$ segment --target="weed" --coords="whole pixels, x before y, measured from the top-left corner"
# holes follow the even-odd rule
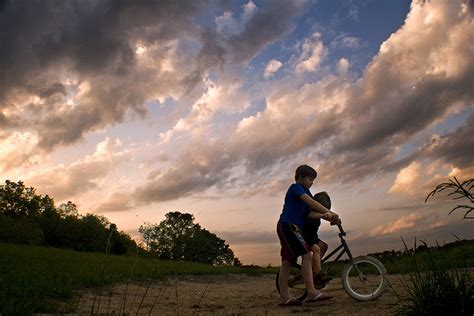
[[[398,313],[404,315],[473,315],[474,311],[474,280],[472,271],[469,268],[465,259],[461,257],[455,258],[446,255],[437,248],[432,248],[428,251],[421,254],[412,253],[411,257],[411,273],[401,278],[402,285],[405,292],[404,294],[398,294],[400,301],[400,306]]]

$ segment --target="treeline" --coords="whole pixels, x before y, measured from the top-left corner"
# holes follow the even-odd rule
[[[395,261],[399,258],[406,256],[428,252],[435,250],[438,251],[447,251],[451,249],[459,248],[463,246],[474,246],[474,240],[459,239],[459,240],[441,245],[437,244],[436,246],[429,247],[425,242],[421,241],[419,245],[415,244],[413,248],[405,247],[404,251],[400,250],[397,251],[393,250],[367,254],[370,256],[376,257],[384,262]]]
[[[0,241],[25,244],[40,245],[91,252],[105,252],[116,254],[136,253],[140,249],[134,240],[127,234],[117,230],[117,226],[101,215],[92,214],[80,215],[74,203],[70,202],[56,206],[54,200],[47,195],[39,195],[34,188],[25,186],[23,182],[14,182],[6,180],[4,185],[0,185]]]
[[[0,185],[0,241],[15,243],[47,246],[72,249],[77,251],[110,253],[119,255],[126,254],[139,254],[157,257],[162,259],[190,261],[216,265],[242,265],[228,245],[217,236],[194,222],[194,216],[188,213],[172,212],[166,214],[165,220],[158,224],[146,223],[140,227],[139,231],[142,235],[145,245],[138,245],[128,234],[118,231],[117,226],[104,217],[99,215],[89,213],[85,215],[80,215],[75,204],[70,202],[56,206],[54,200],[47,195],[38,195],[34,188],[25,186],[23,182],[14,182],[6,180],[4,185]]]

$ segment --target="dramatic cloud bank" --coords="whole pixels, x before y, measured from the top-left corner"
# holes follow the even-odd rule
[[[321,80],[296,87],[286,82],[279,82],[266,93],[266,105],[265,109],[240,121],[224,145],[219,147],[221,154],[218,162],[210,163],[206,172],[199,172],[195,161],[186,150],[175,170],[195,170],[176,184],[175,171],[165,174],[146,185],[161,192],[160,183],[167,187],[167,191],[174,187],[184,195],[202,190],[221,181],[215,177],[241,165],[250,174],[262,169],[271,170],[271,166],[283,160],[298,158],[298,153],[310,152],[314,160],[321,162],[319,168],[324,171],[324,178],[358,181],[370,175],[394,171],[395,164],[400,173],[390,192],[409,191],[414,179],[410,179],[426,160],[437,160],[464,169],[472,166],[472,156],[468,148],[472,141],[468,131],[472,128],[471,119],[453,132],[440,136],[436,139],[425,139],[425,144],[411,152],[408,158],[400,160],[401,151],[416,137],[432,128],[451,114],[471,109],[474,101],[473,87],[474,81],[474,54],[472,54],[474,33],[464,31],[474,26],[473,14],[463,2],[432,1],[428,2],[414,2],[403,26],[381,45],[380,52],[367,67],[362,78],[326,75]],[[318,34],[312,34],[303,44],[301,54],[297,59],[296,72],[316,71],[324,50]],[[200,160],[214,161],[216,157],[215,150],[204,145]],[[347,70],[348,64],[347,59],[337,64],[344,74]],[[156,194],[154,200],[161,200],[161,195]],[[183,186],[187,189],[182,191],[178,189]]]
[[[278,1],[258,10],[251,1],[245,6],[240,28],[228,34],[227,28],[218,27],[216,31],[198,26],[196,18],[219,1],[161,1],[151,3],[147,1],[122,2],[110,1],[91,2],[75,1],[58,5],[53,3],[8,1],[2,6],[0,27],[10,31],[1,33],[2,52],[0,59],[2,74],[0,78],[0,123],[3,129],[13,128],[24,129],[32,127],[38,138],[38,148],[51,152],[56,146],[73,144],[90,132],[124,121],[128,114],[143,117],[147,115],[145,102],[151,100],[180,99],[204,80],[210,70],[231,61],[245,62],[262,48],[290,30],[289,22],[298,11],[298,5],[291,1]]]

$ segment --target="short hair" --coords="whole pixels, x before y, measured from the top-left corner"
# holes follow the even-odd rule
[[[295,174],[295,181],[296,181],[300,178],[310,177],[315,178],[317,177],[317,173],[315,169],[307,165],[301,165],[296,169]]]
[[[322,192],[316,193],[314,196],[314,200],[315,200],[325,207],[326,209],[330,210],[331,206],[331,200],[327,192],[323,191]]]

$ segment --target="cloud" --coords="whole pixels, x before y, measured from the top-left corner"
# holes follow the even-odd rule
[[[345,102],[346,95],[344,91],[344,84],[334,77],[329,77],[315,84],[307,84],[297,90],[287,87],[281,87],[268,95],[266,102],[267,106],[265,110],[256,114],[242,119],[230,139],[230,152],[236,154],[241,153],[241,158],[245,159],[249,174],[255,172],[305,149],[309,146],[319,143],[319,147],[313,147],[315,152],[324,151],[324,142],[329,140],[337,133],[338,119],[338,114]]]
[[[474,79],[474,57],[469,52],[469,43],[473,38],[473,34],[467,34],[463,30],[474,25],[474,21],[471,14],[462,12],[461,2],[414,2],[403,27],[381,45],[380,52],[367,67],[364,74],[361,93],[356,98],[349,114],[352,118],[350,126],[351,131],[346,141],[341,143],[340,148],[362,148],[388,141],[403,142],[409,137],[435,123],[461,103],[467,105],[474,99],[473,90],[468,88]]]
[[[226,181],[229,174],[229,168],[234,164],[229,156],[223,151],[224,145],[222,142],[205,142],[201,141],[194,144],[190,144],[185,147],[178,159],[171,168],[165,170],[157,169],[151,172],[156,176],[149,178],[144,185],[139,186],[134,190],[133,195],[134,200],[139,204],[173,200],[191,195],[197,193],[205,191],[221,181]]]
[[[435,159],[439,159],[450,163],[461,168],[472,167],[472,163],[474,160],[474,154],[471,148],[474,148],[474,140],[472,136],[474,133],[474,114],[471,114],[465,122],[453,132],[442,135],[433,135],[429,141],[420,149],[417,155],[421,155]]]
[[[0,132],[0,171],[4,174],[17,169],[31,167],[45,161],[46,157],[36,151],[35,148],[38,142],[38,138],[36,134],[29,132]]]
[[[226,37],[233,35],[238,34],[242,32],[245,26],[255,13],[258,9],[253,1],[250,1],[242,6],[243,11],[240,19],[234,18],[234,14],[230,11],[225,11],[222,16],[215,17],[216,31]]]
[[[269,44],[274,42],[283,36],[289,33],[293,28],[293,20],[301,11],[304,6],[304,1],[295,1],[278,0],[270,2],[264,7],[256,9],[252,9],[255,13],[251,17],[246,24],[242,32],[229,38],[228,45],[234,62],[246,61],[254,57],[261,49]]]
[[[208,77],[210,71],[223,71],[222,67],[227,60],[234,63],[247,62],[265,46],[276,41],[292,29],[293,19],[300,11],[302,4],[296,1],[275,1],[259,8],[251,1],[242,6],[239,20],[235,20],[229,11],[216,19],[216,29],[200,25],[197,17],[207,13],[212,5],[218,10],[225,7],[222,1],[206,1],[183,3],[138,1],[123,3],[108,0],[97,2],[74,1],[60,4],[6,2],[2,12],[1,27],[10,31],[0,35],[0,40],[3,44],[0,59],[0,123],[3,128],[27,129],[32,127],[39,137],[38,148],[50,152],[59,146],[70,145],[82,139],[86,134],[136,117],[143,118],[149,114],[145,105],[147,101],[185,98]],[[25,29],[25,25],[33,26]]]
[[[37,188],[42,192],[51,196],[56,199],[63,200],[78,196],[88,191],[100,189],[101,182],[114,167],[119,163],[130,158],[127,151],[122,149],[122,145],[120,140],[107,137],[104,141],[98,144],[94,153],[67,166],[61,165],[47,169],[41,170],[29,175],[24,182]]]
[[[274,231],[261,231],[257,232],[253,231],[216,231],[215,233],[221,238],[223,238],[227,243],[231,243],[233,245],[258,244],[267,244],[278,243],[278,237]]]
[[[333,39],[333,40],[329,45],[330,49],[343,48],[357,48],[361,45],[361,41],[359,38],[345,34],[341,34],[337,36]]]
[[[275,59],[272,59],[266,66],[264,72],[264,78],[267,79],[271,77],[281,68],[283,64],[279,61]]]
[[[190,42],[199,34],[194,18],[208,7],[208,1],[186,3],[137,1],[121,4],[115,1],[88,2],[76,1],[58,4],[34,2],[29,3],[7,1],[3,9],[0,27],[9,31],[0,35],[0,40],[3,44],[0,59],[0,122],[4,127],[13,126],[24,129],[32,127],[37,131],[39,139],[38,146],[51,152],[56,146],[73,144],[90,132],[124,121],[128,115],[146,116],[144,103],[149,100],[182,95],[188,87],[182,83],[193,67],[188,64],[198,52],[183,47],[181,43]],[[89,86],[89,90],[81,95],[76,94],[79,86],[85,83]],[[182,60],[187,60],[187,66],[183,65]]]
[[[275,42],[290,32],[294,27],[293,19],[301,13],[305,1],[277,0],[270,3],[263,3],[263,7],[256,7],[254,3],[250,2],[243,6],[242,20],[237,21],[230,12],[226,15],[217,18],[217,31],[210,28],[204,28],[201,37],[202,47],[196,59],[196,63],[191,74],[187,75],[185,81],[188,85],[193,86],[200,82],[201,78],[205,77],[210,69],[223,69],[226,64],[230,66],[241,63],[247,63],[253,58],[265,47]]]
[[[337,78],[333,77],[313,85],[307,85],[298,90],[277,90],[267,98],[267,107],[265,111],[247,117],[241,120],[226,140],[210,139],[204,135],[190,139],[169,169],[152,170],[153,175],[147,183],[136,188],[134,195],[136,200],[143,203],[172,200],[203,192],[217,185],[220,190],[225,190],[227,194],[238,189],[242,194],[242,187],[255,192],[269,184],[264,177],[257,179],[259,174],[272,168],[268,168],[284,157],[288,157],[310,145],[331,137],[337,129],[335,118],[346,96],[340,90],[340,83]],[[302,118],[307,115],[307,129],[301,130]],[[294,108],[292,100],[298,100],[301,108]],[[311,124],[314,116],[319,118],[320,124]],[[275,186],[281,187],[280,182],[274,182]],[[238,179],[236,184],[232,179]]]
[[[339,74],[343,75],[347,74],[350,64],[348,59],[344,58],[341,58],[338,63],[337,66],[337,70]]]
[[[233,16],[232,12],[228,11],[227,11],[221,16],[219,16],[215,18],[216,28],[217,32],[220,33],[229,33],[227,34],[237,33],[239,27],[238,23]]]
[[[385,225],[380,225],[375,228],[369,232],[369,236],[376,236],[385,235],[401,231],[408,228],[416,227],[419,221],[426,219],[424,218],[426,217],[419,213],[411,213],[401,217],[396,220]]]
[[[474,100],[474,57],[470,52],[470,43],[474,42],[473,34],[464,31],[474,25],[472,12],[463,10],[462,2],[414,2],[404,25],[381,45],[380,51],[366,68],[361,78],[326,74],[316,82],[295,85],[291,76],[268,87],[265,98],[265,108],[254,114],[246,115],[231,131],[229,137],[223,138],[219,149],[201,143],[199,156],[202,160],[213,161],[216,155],[222,157],[226,164],[217,163],[219,168],[209,168],[203,173],[196,171],[196,160],[185,151],[175,165],[176,169],[189,170],[181,181],[175,181],[176,171],[164,173],[139,191],[145,200],[171,199],[203,191],[216,184],[225,185],[226,181],[219,177],[220,173],[228,174],[237,169],[254,181],[259,181],[255,175],[263,171],[277,170],[279,165],[295,165],[309,157],[318,164],[318,168],[324,171],[323,181],[360,181],[368,176],[393,172],[401,172],[397,184],[392,188],[393,192],[402,190],[402,183],[414,183],[408,178],[410,168],[403,172],[399,171],[415,161],[421,165],[424,158],[450,160],[456,165],[471,165],[470,153],[462,152],[461,142],[469,142],[470,120],[452,135],[447,134],[441,137],[460,137],[463,141],[452,141],[449,147],[457,153],[450,156],[446,150],[447,142],[435,141],[436,146],[419,151],[418,155],[399,160],[401,147],[412,144],[414,137],[425,133],[453,113],[468,109]],[[299,71],[317,70],[324,50],[318,33],[302,43]],[[248,23],[263,12],[259,10]],[[343,71],[346,64],[343,60],[340,64]],[[169,189],[165,186],[168,180],[172,184]],[[179,193],[181,183],[186,188]]]
[[[414,162],[422,165],[437,160],[439,165],[450,164],[459,170],[470,170],[473,161],[471,151],[464,150],[472,143],[472,117],[453,132],[431,136],[434,127],[454,113],[464,113],[472,106],[474,99],[474,57],[472,53],[473,33],[464,31],[474,27],[473,16],[462,1],[430,2],[414,1],[403,26],[385,41],[360,78],[348,73],[350,61],[343,57],[306,83],[302,74],[314,76],[328,52],[317,32],[296,45],[298,54],[290,60],[296,71],[283,74],[281,80],[254,83],[238,77],[260,51],[291,33],[295,26],[294,19],[304,10],[304,1],[274,1],[257,6],[251,1],[234,13],[227,7],[219,7],[215,24],[198,25],[199,19],[214,2],[164,3],[133,2],[122,4],[113,1],[77,2],[56,6],[10,2],[6,3],[0,25],[12,31],[0,35],[5,47],[0,57],[0,123],[3,131],[0,140],[6,144],[18,136],[28,147],[50,152],[59,146],[74,144],[88,133],[135,118],[147,117],[149,101],[172,99],[179,109],[170,129],[160,129],[163,148],[173,147],[172,158],[156,163],[147,180],[134,190],[134,198],[140,203],[170,200],[201,193],[211,188],[229,189],[231,178],[242,188],[253,182],[256,187],[272,181],[260,175],[270,172],[278,178],[280,166],[289,167],[303,161],[314,163],[323,171],[323,181],[360,181],[368,176],[396,172],[405,181],[401,171]],[[55,169],[65,179],[56,186],[48,182],[47,175],[37,177],[38,182],[57,190],[73,191],[70,179],[77,179],[82,165],[86,170],[93,169],[92,161],[84,161]],[[93,186],[108,173],[106,159],[97,157],[96,171],[92,174],[86,171],[81,187]],[[329,45],[330,49],[341,47],[357,48],[361,40],[344,33]],[[275,62],[266,64],[268,78],[282,67]],[[32,162],[37,151],[24,150],[21,157],[30,157]],[[407,155],[400,154],[404,147],[415,148]],[[12,131],[31,136],[31,140],[15,135]],[[251,93],[243,93],[249,85],[253,85]],[[34,25],[30,30],[21,29],[25,25]],[[225,123],[218,123],[220,116],[225,116]],[[400,184],[392,190],[402,190]],[[168,110],[165,103],[160,110]]]
[[[394,183],[389,190],[389,193],[395,193],[414,194],[418,191],[415,186],[420,176],[421,168],[420,164],[416,162],[412,162],[408,167],[402,169],[397,175]]]
[[[230,114],[243,112],[250,105],[247,94],[241,90],[242,82],[231,79],[222,79],[217,83],[206,77],[205,82],[206,89],[201,95],[193,104],[189,113],[186,117],[180,118],[170,130],[160,133],[160,138],[162,142],[170,142],[177,134],[195,130],[210,122],[218,112]]]
[[[326,49],[321,39],[321,33],[314,33],[311,37],[305,40],[301,45],[301,54],[299,58],[295,69],[296,73],[300,74],[306,72],[314,72],[319,70],[321,62],[324,57],[326,53]]]
[[[117,212],[126,211],[133,209],[133,201],[130,196],[129,192],[116,192],[106,197],[106,199],[99,204],[96,208],[97,211],[101,213]]]
[[[251,0],[247,2],[249,3],[243,5],[243,20],[246,22],[253,16],[257,9],[257,7],[253,1]]]
[[[395,163],[402,167],[409,165],[413,160],[423,158],[423,153],[397,162],[400,147],[411,143],[414,137],[426,131],[461,109],[468,109],[474,100],[473,90],[469,88],[474,82],[474,56],[469,53],[473,35],[462,30],[474,25],[472,12],[464,10],[462,1],[450,2],[414,2],[403,26],[381,45],[380,51],[364,71],[363,77],[352,85],[350,104],[341,119],[343,123],[330,152],[331,160],[325,161],[321,167],[330,171],[331,176],[349,181],[371,174],[381,174],[392,171]],[[469,154],[465,152],[459,156],[469,158]]]
[[[471,136],[473,132],[474,116],[472,113],[466,120],[466,121],[453,131],[442,135],[434,134],[424,144],[403,160],[397,162],[387,167],[387,171],[394,170],[401,166],[400,176],[405,171],[405,178],[409,178],[407,172],[411,170],[416,172],[412,175],[419,178],[421,169],[424,169],[423,175],[430,177],[422,182],[422,179],[413,180],[411,184],[407,184],[406,190],[403,189],[403,185],[397,186],[396,182],[390,191],[395,192],[410,191],[414,194],[418,191],[425,193],[430,191],[437,185],[442,182],[446,182],[448,178],[457,177],[460,179],[469,179],[474,177],[474,167],[472,163],[474,156],[468,149],[474,146],[474,144]],[[424,167],[419,161],[425,160]],[[416,183],[417,189],[413,187]]]

